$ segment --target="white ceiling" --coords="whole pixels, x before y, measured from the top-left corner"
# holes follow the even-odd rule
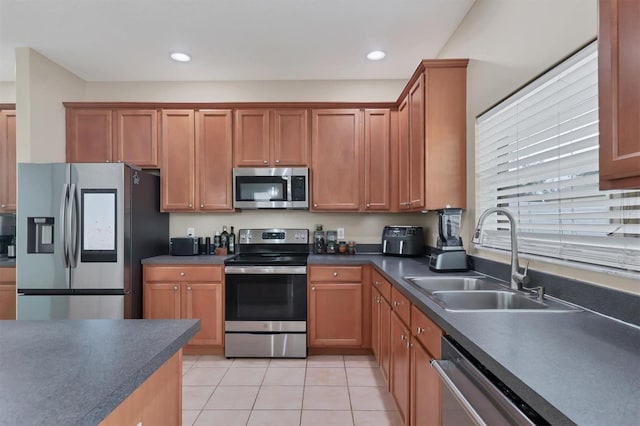
[[[15,81],[15,47],[30,47],[87,81],[163,81],[405,79],[411,75],[420,59],[435,57],[457,27],[475,0],[0,0],[0,81]],[[192,55],[193,59],[189,64],[176,63],[168,58],[171,51],[183,51]],[[369,62],[364,55],[373,49],[385,50],[388,56],[380,62]]]

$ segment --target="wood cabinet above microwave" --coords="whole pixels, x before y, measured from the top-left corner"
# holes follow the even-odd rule
[[[236,167],[261,167],[308,166],[309,147],[308,109],[282,109],[236,109],[235,114],[234,151],[234,163]]]

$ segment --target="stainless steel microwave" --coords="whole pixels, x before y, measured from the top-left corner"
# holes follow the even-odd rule
[[[234,208],[245,209],[309,209],[309,189],[308,168],[233,168],[233,177]]]

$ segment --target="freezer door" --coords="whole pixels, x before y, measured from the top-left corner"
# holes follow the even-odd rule
[[[124,289],[124,219],[125,209],[124,196],[125,188],[124,171],[126,166],[122,163],[88,164],[71,163],[70,200],[71,245],[70,249],[71,277],[71,288],[75,290],[92,289]]]
[[[44,296],[36,295],[18,295],[17,300],[17,320],[26,320],[93,319],[124,319],[124,300],[125,296],[105,295]]]
[[[70,280],[65,235],[65,207],[68,195],[70,168],[68,164],[61,163],[53,164],[35,164],[19,163],[18,168],[18,194],[16,221],[17,288],[21,290],[31,289],[64,290],[69,288]]]

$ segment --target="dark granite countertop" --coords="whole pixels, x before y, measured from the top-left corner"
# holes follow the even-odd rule
[[[458,312],[446,311],[403,280],[403,276],[419,276],[442,275],[429,270],[425,259],[402,258],[377,255],[310,255],[308,264],[372,264],[409,299],[540,414],[552,424],[607,425],[637,425],[640,417],[640,328],[587,311],[571,312]]]
[[[14,267],[16,266],[16,262],[15,258],[10,259],[5,257],[6,258],[0,258],[0,267]]]
[[[181,348],[200,328],[199,320],[63,320],[59,321],[0,321],[0,385],[3,390],[0,394],[0,425],[97,425],[154,372]]]
[[[233,256],[225,255],[223,256],[211,255],[181,256],[162,255],[164,256],[157,256],[145,259],[142,260],[141,264],[171,264],[194,265],[223,265],[226,258]]]

